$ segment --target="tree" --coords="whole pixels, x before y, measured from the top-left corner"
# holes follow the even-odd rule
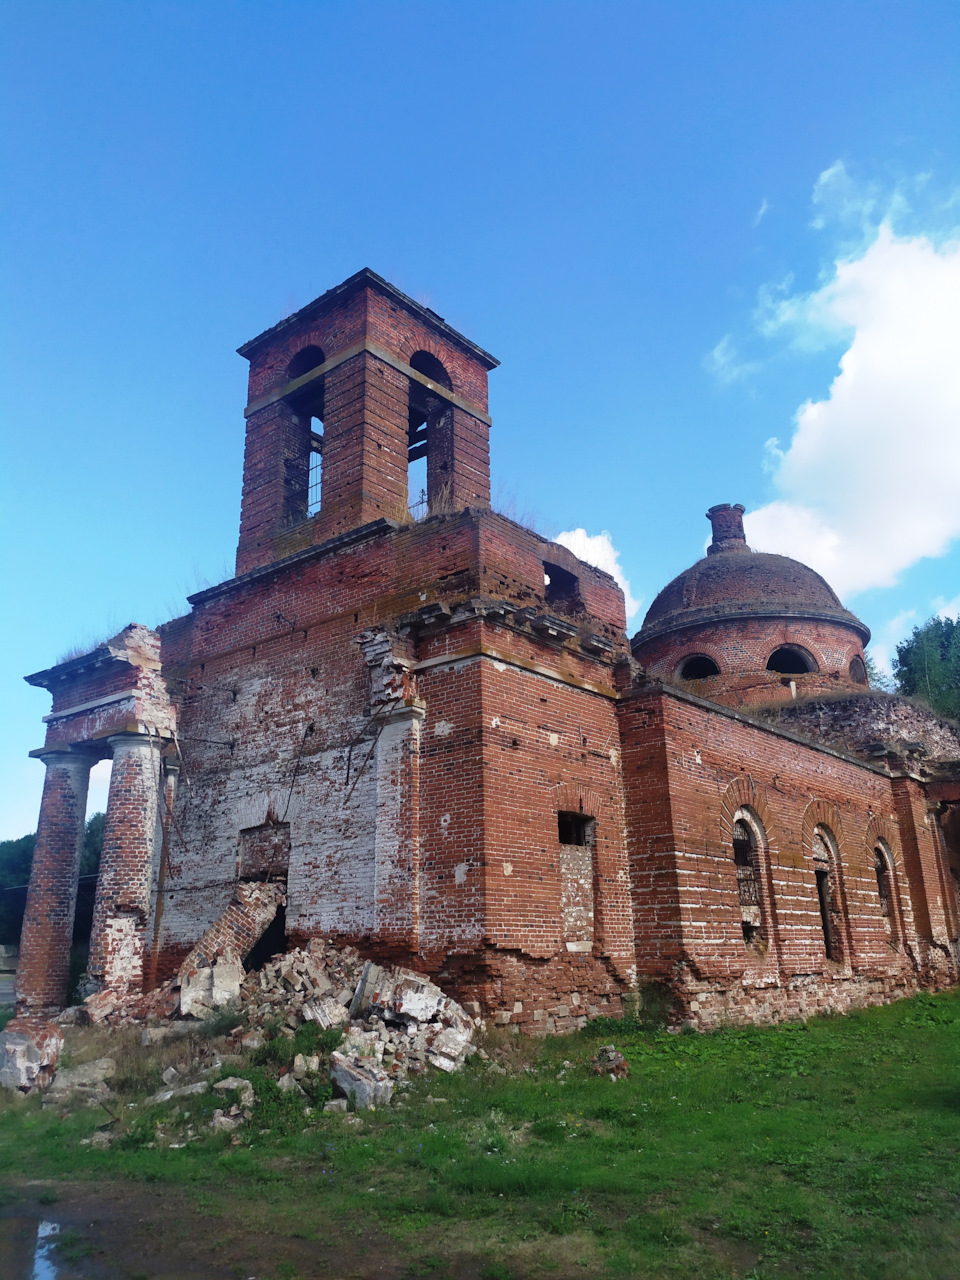
[[[15,840],[0,841],[0,944],[17,945],[19,941],[36,838],[35,832]],[[104,814],[98,812],[86,822],[80,871],[80,875],[96,875],[98,871],[103,837]]]
[[[887,673],[874,659],[868,651],[864,656],[869,688],[891,694],[894,690],[893,682]]]
[[[19,940],[26,896],[26,886],[29,879],[35,842],[35,834],[29,834],[20,838],[0,842],[0,944],[16,945]]]
[[[933,617],[921,627],[915,627],[911,636],[899,645],[893,666],[898,692],[917,697],[939,713],[960,720],[960,622],[949,618]]]

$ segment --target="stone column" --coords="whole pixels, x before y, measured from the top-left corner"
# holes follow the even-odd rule
[[[109,987],[118,991],[142,987],[145,931],[149,909],[160,783],[160,739],[139,733],[122,733],[107,739],[113,750],[113,763],[105,823],[102,854],[93,918],[87,977],[95,988]]]
[[[60,749],[41,753],[46,772],[22,932],[16,982],[17,1014],[54,1014],[63,1008],[67,994],[70,955],[83,839],[89,774],[93,758],[83,754]]]

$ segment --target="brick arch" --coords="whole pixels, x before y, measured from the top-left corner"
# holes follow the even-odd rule
[[[899,950],[907,936],[905,912],[906,908],[904,889],[906,882],[906,871],[895,825],[879,815],[872,814],[865,830],[863,849],[869,876],[874,875],[874,849],[882,842],[889,854],[888,861],[892,883],[892,936],[890,940]]]
[[[815,830],[821,826],[827,828],[833,838],[833,848],[828,841],[831,858],[831,870],[836,880],[836,890],[840,908],[840,963],[848,967],[852,964],[853,950],[849,904],[844,864],[850,855],[844,846],[843,820],[838,808],[830,802],[815,798],[806,807],[801,824],[801,838],[805,865],[811,872],[814,868],[813,840]]]
[[[435,357],[443,366],[451,383],[451,389],[458,394],[463,394],[457,371],[452,366],[449,351],[441,344],[424,336],[407,338],[400,344],[397,354],[402,361],[409,365],[412,357],[417,351],[427,352]]]
[[[807,806],[804,812],[801,825],[801,840],[805,861],[813,862],[813,840],[815,829],[819,826],[827,827],[833,836],[838,852],[838,862],[843,862],[844,844],[843,822],[840,812],[832,803],[815,798]],[[840,873],[839,865],[836,870]]]
[[[760,841],[757,856],[760,890],[762,933],[768,959],[779,959],[781,935],[773,877],[773,853],[777,848],[776,817],[764,787],[756,783],[750,774],[734,778],[722,795],[720,817],[720,836],[723,849],[730,859],[730,874],[734,876],[733,857],[733,831],[736,814],[746,808],[761,824],[764,839]]]
[[[766,839],[766,852],[775,846],[775,819],[765,789],[754,782],[751,775],[747,774],[734,779],[727,788],[721,800],[720,827],[722,845],[732,847],[735,816],[739,809],[746,807],[752,810],[761,821]]]
[[[557,810],[588,815],[598,819],[608,816],[606,801],[597,791],[574,782],[560,782],[555,788]]]
[[[873,850],[877,843],[882,841],[889,851],[893,872],[899,877],[905,876],[905,870],[902,852],[899,844],[897,828],[890,821],[877,814],[872,814],[865,830],[864,845],[867,856],[867,864],[872,870],[873,862]]]
[[[290,363],[299,352],[310,346],[318,347],[324,352],[325,360],[329,360],[331,356],[327,348],[329,340],[325,343],[323,333],[318,327],[296,335],[291,338],[286,348],[286,366]]]
[[[675,674],[679,675],[680,669],[689,658],[702,655],[709,658],[717,664],[721,675],[728,674],[724,668],[727,663],[726,653],[721,644],[714,640],[702,644],[695,639],[674,659],[672,669]]]

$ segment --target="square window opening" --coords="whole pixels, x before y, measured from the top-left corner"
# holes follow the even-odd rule
[[[578,576],[550,562],[543,562],[544,580],[544,597],[547,605],[568,610],[578,607],[581,603]]]
[[[593,846],[595,842],[595,819],[591,816],[569,811],[558,811],[558,836],[560,845],[583,846]]]

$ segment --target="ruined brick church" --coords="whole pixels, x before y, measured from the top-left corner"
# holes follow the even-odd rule
[[[765,1021],[883,1001],[956,981],[960,951],[960,728],[917,704],[869,689],[862,651],[870,633],[815,572],[790,558],[751,551],[744,539],[741,506],[713,506],[709,553],[662,590],[631,641],[621,591],[609,575],[491,509],[487,377],[497,360],[373,272],[365,269],[240,348],[250,365],[242,501],[235,577],[189,597],[190,612],[153,630],[134,624],[95,650],[26,678],[53,695],[41,760],[46,774],[17,978],[18,1026],[40,1026],[64,1005],[89,768],[105,756],[113,762],[86,980],[89,991],[148,991],[172,975],[203,938],[226,940],[245,958],[322,935],[427,973],[461,1001],[475,1001],[495,1022],[535,1033],[568,1030],[599,1014],[615,1015],[652,984],[669,990],[676,1022]],[[410,510],[407,468],[425,457],[426,501]]]

